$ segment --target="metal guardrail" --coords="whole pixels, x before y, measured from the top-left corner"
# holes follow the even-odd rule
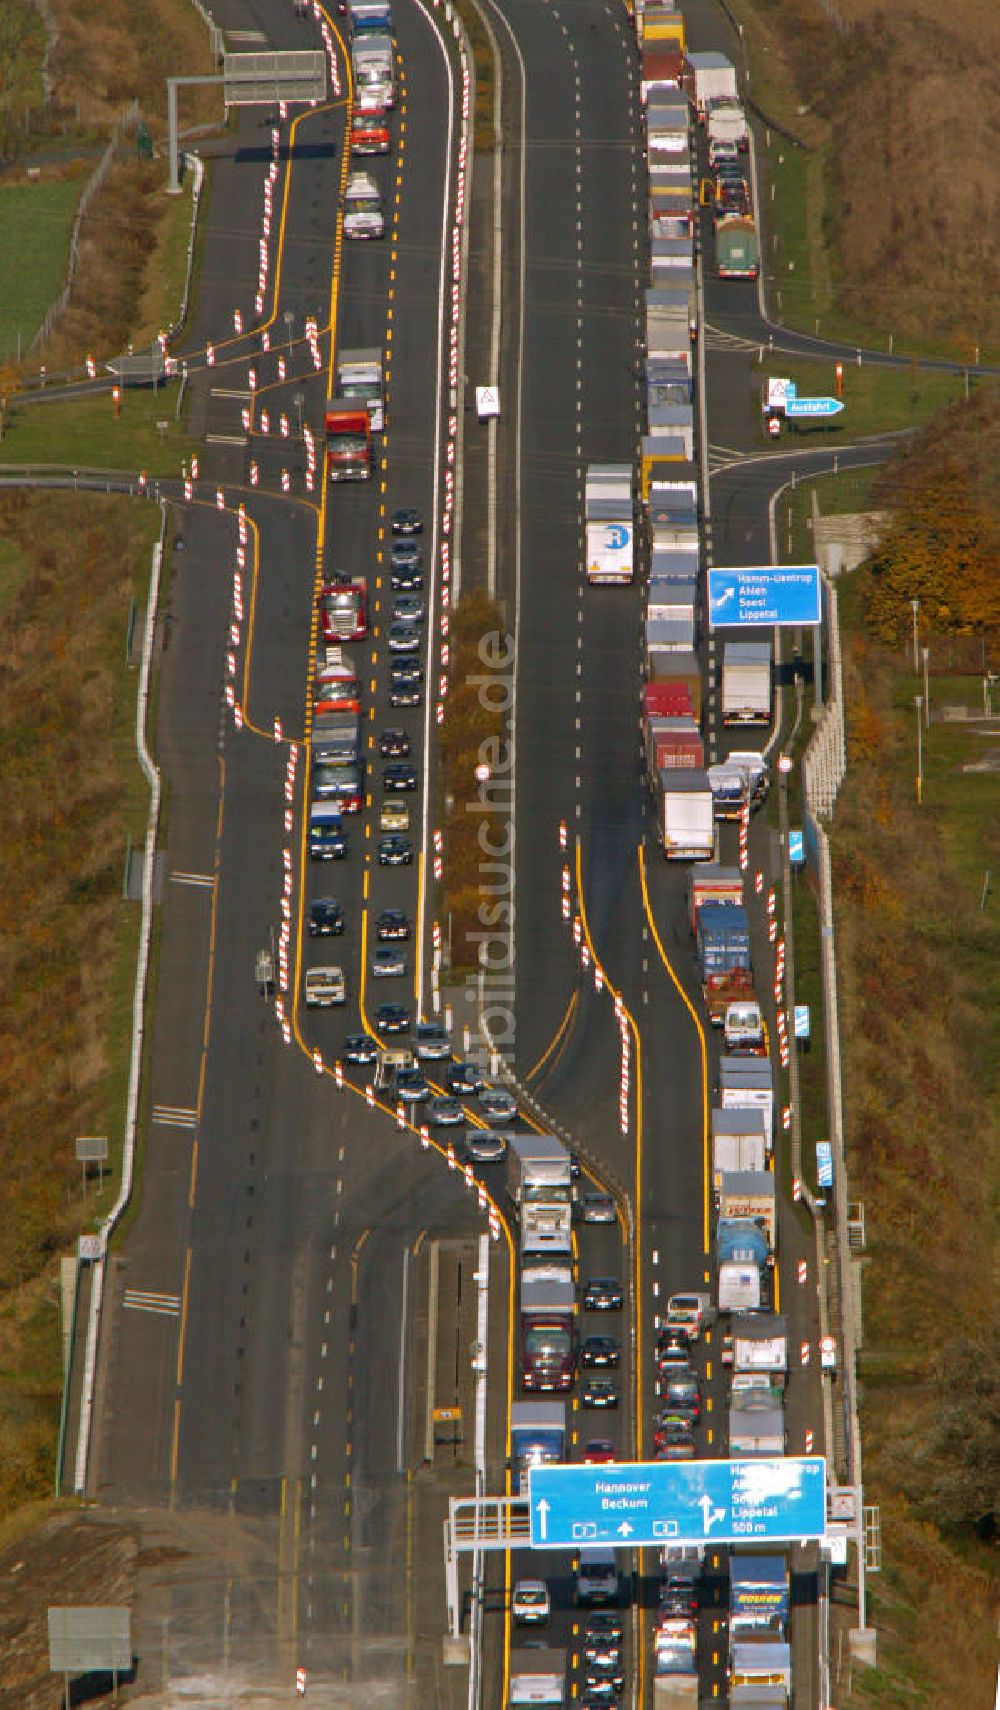
[[[845,1154],[842,1078],[831,857],[829,840],[823,821],[830,818],[847,769],[842,669],[837,599],[834,587],[826,577],[829,659],[828,704],[802,762],[804,810],[816,845],[824,1025],[826,1051],[829,1130],[834,1162],[837,1271],[841,1309],[842,1358],[841,1362],[847,1482],[862,1490],[862,1459],[857,1390],[856,1318],[849,1223],[849,1190]],[[859,1626],[866,1626],[865,1560],[859,1558]]]
[[[152,656],[168,510],[162,503],[160,537],[154,548],[144,632],[144,643],[136,710],[136,746],[140,764],[150,786],[150,794],[143,871],[142,911],[133,1000],[132,1036],[121,1179],[118,1196],[99,1233],[100,1255],[93,1266],[73,1489],[78,1494],[85,1494],[88,1469],[103,1297],[109,1240],[131,1196],[136,1146],[141,1070],[145,1028],[146,986],[150,952],[153,899],[153,875],[161,793],[160,775],[146,744],[146,722],[150,688]]]

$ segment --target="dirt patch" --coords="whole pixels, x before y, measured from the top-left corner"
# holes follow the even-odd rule
[[[47,1609],[51,1605],[132,1604],[139,1542],[137,1529],[76,1514],[56,1514],[49,1517],[34,1533],[0,1550],[0,1645],[3,1655],[3,1679],[0,1685],[0,1710],[57,1710],[63,1701],[61,1679],[48,1673]]]

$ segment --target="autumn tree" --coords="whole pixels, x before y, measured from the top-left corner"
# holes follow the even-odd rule
[[[867,620],[876,637],[892,645],[904,644],[911,624],[911,601],[919,598],[921,625],[932,634],[985,633],[1000,627],[1000,531],[995,518],[980,499],[965,467],[951,460],[931,462],[921,457],[897,467],[892,491],[884,494],[892,506],[891,520],[869,562]]]

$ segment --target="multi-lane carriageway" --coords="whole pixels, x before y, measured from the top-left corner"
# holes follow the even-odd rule
[[[306,735],[317,582],[333,567],[369,570],[374,632],[364,651],[366,730],[408,721],[385,704],[386,516],[399,503],[437,517],[441,285],[454,153],[452,72],[432,19],[414,2],[394,8],[402,71],[391,162],[380,164],[390,226],[383,245],[344,247],[335,210],[346,166],[342,105],[298,118],[282,136],[280,230],[272,250],[271,327],[290,330],[285,379],[257,337],[226,341],[238,278],[251,298],[268,149],[244,119],[235,154],[216,163],[216,195],[228,218],[210,220],[191,350],[217,346],[198,404],[214,437],[204,472],[232,496],[246,481],[246,453],[233,445],[251,365],[271,407],[320,422],[334,347],[382,342],[391,359],[388,425],[375,482],[348,492],[280,495],[280,446],[253,439],[263,491],[247,489],[247,611],[236,678],[246,719],[239,737],[219,711],[233,620],[229,579],[211,573],[232,555],[237,531],[211,504],[191,507],[172,599],[173,657],[164,673],[159,733],[171,785],[170,866],[213,883],[167,888],[154,1038],[146,1197],[126,1247],[120,1285],[177,1301],[176,1315],[120,1310],[106,1376],[110,1404],[96,1444],[94,1482],[118,1498],[220,1514],[260,1567],[258,1576],[232,1570],[177,1595],[173,1661],[186,1672],[240,1652],[260,1669],[304,1654],[318,1677],[373,1678],[408,1619],[407,1491],[384,1399],[409,1381],[398,1359],[411,1257],[427,1229],[474,1230],[480,1212],[439,1156],[332,1077],[337,1044],[367,1010],[366,953],[373,914],[391,903],[418,917],[427,868],[385,872],[370,861],[372,803],[334,880],[317,881],[303,858],[300,818],[284,831],[288,751],[271,730]],[[522,473],[519,550],[504,558],[502,593],[517,624],[517,1066],[579,1140],[598,1182],[612,1176],[634,1196],[636,1238],[630,1251],[614,1230],[582,1230],[580,1268],[620,1272],[634,1284],[635,1323],[623,1331],[625,1403],[615,1424],[574,1416],[575,1436],[612,1435],[632,1454],[649,1445],[651,1333],[659,1297],[702,1280],[708,1268],[702,1130],[707,1067],[694,1014],[680,878],[638,858],[646,829],[630,685],[638,683],[638,599],[581,589],[578,566],[579,501],[586,462],[627,456],[638,429],[636,326],[641,270],[636,107],[628,20],[611,4],[508,3],[494,10],[516,126],[523,111],[523,298],[513,269],[511,458]],[[349,924],[335,955],[348,966],[349,1018],[333,1021],[294,1009],[292,1050],[252,990],[253,959],[285,897],[285,848],[290,848],[296,973],[306,958],[301,928],[309,896],[336,888]],[[574,896],[607,989],[594,993],[562,916],[561,819],[567,821]],[[630,1123],[619,1128],[620,1040],[607,988],[616,990],[634,1021]],[[312,41],[283,5],[258,7],[274,47]],[[319,372],[299,329],[327,301]],[[492,1393],[510,1399],[511,1381],[499,1343]],[[637,1621],[633,1667],[641,1683],[649,1649]],[[272,1606],[259,1584],[277,1563],[282,1592]],[[411,720],[426,791],[425,721]],[[572,1612],[560,1596],[555,1629],[572,1638]],[[709,1398],[718,1406],[718,1369],[705,1365]]]

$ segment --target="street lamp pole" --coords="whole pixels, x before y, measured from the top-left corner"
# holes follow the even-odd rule
[[[922,801],[922,784],[923,780],[922,751],[922,710],[924,697],[918,694],[914,698],[917,717],[917,770],[916,789],[918,806]]]
[[[913,670],[916,675],[919,671],[918,613],[919,609],[919,598],[912,598],[911,603],[912,616]]]
[[[924,693],[924,712],[925,726],[929,731],[930,713],[929,688],[929,646],[924,646],[922,650]]]

